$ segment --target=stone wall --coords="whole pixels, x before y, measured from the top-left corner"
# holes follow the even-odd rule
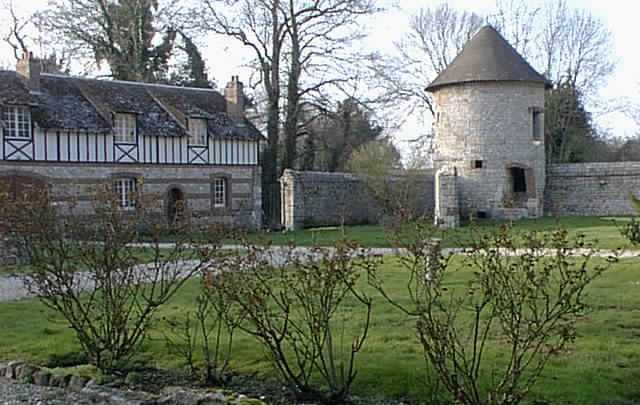
[[[455,168],[445,166],[439,169],[435,176],[435,195],[434,199],[435,207],[435,224],[445,228],[455,228],[459,226],[460,222],[459,199],[459,193],[457,181],[457,172]]]
[[[260,166],[228,166],[105,164],[46,163],[26,162],[1,162],[0,167],[0,179],[14,176],[35,178],[48,185],[50,195],[54,201],[63,202],[72,198],[78,202],[77,213],[91,212],[91,194],[97,185],[108,183],[119,177],[130,177],[142,180],[143,193],[156,195],[161,199],[160,204],[163,215],[168,211],[168,192],[173,189],[178,189],[183,194],[187,210],[191,213],[206,220],[251,228],[260,228],[262,223],[261,184]],[[227,179],[227,208],[217,208],[213,207],[213,179],[223,177]]]
[[[617,163],[593,163],[548,165],[547,186],[545,194],[545,211],[547,215],[565,216],[580,215],[629,215],[634,213],[630,198],[630,192],[640,197],[640,162],[621,162]]]
[[[281,179],[282,223],[285,228],[290,230],[316,226],[334,226],[342,224],[349,225],[379,223],[382,213],[380,206],[371,195],[363,181],[355,175],[346,173],[304,172],[286,170]],[[416,206],[419,211],[424,214],[432,214],[434,207],[434,171],[425,171],[418,178]]]

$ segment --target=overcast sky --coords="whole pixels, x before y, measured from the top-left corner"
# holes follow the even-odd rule
[[[640,85],[640,55],[638,41],[638,21],[637,16],[640,11],[640,2],[633,0],[568,0],[569,5],[589,10],[607,25],[614,37],[614,53],[617,64],[617,69],[602,89],[601,94],[605,99],[618,103],[626,99],[639,99]],[[394,41],[398,40],[408,25],[408,16],[422,6],[441,4],[441,1],[415,0],[380,0],[385,2],[394,1],[400,8],[391,8],[382,15],[376,16],[368,40],[371,48],[384,51],[392,49]],[[206,39],[207,46],[204,53],[210,69],[210,73],[222,87],[233,74],[248,78],[250,72],[241,66],[252,55],[233,41],[212,37]],[[626,137],[636,134],[639,130],[633,122],[619,112],[595,117],[599,126],[610,131],[613,136]],[[452,6],[485,15],[492,12],[496,0],[449,0]],[[396,136],[397,143],[402,149],[406,149],[405,140],[415,138],[421,131],[417,122],[409,122]],[[21,13],[31,13],[46,6],[46,0],[13,0]],[[0,61],[2,65],[14,64],[13,57],[8,47],[3,42],[0,46]],[[419,85],[426,86],[426,82]],[[538,3],[534,0],[529,3]]]

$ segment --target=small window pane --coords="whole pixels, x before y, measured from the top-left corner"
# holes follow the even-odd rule
[[[213,189],[213,202],[215,208],[222,208],[226,207],[226,179],[222,178],[218,178],[214,180]]]
[[[117,199],[120,207],[124,209],[131,209],[135,208],[136,179],[127,178],[114,180],[114,192]]]
[[[136,141],[137,128],[136,127],[136,116],[132,114],[116,114],[114,122],[114,139],[116,143],[135,143]]]
[[[11,106],[13,107],[4,107],[2,111],[2,118],[4,125],[3,132],[6,137],[31,139],[31,129],[32,127],[30,109],[26,107]]]
[[[189,127],[191,138],[190,143],[194,145],[207,145],[208,136],[207,135],[207,124],[206,120],[202,119],[189,119]]]

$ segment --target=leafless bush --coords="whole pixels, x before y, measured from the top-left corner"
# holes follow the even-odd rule
[[[207,270],[203,275],[202,291],[196,300],[196,310],[183,315],[165,320],[168,326],[165,338],[169,349],[183,357],[194,377],[199,371],[198,363],[196,359],[197,354],[201,353],[202,357],[204,378],[207,383],[214,384],[224,384],[228,379],[228,372],[235,332],[244,318],[244,314],[232,301],[228,300],[224,289],[234,285],[226,281],[237,276],[235,272],[223,274]]]
[[[449,278],[458,267],[442,253],[439,243],[432,240],[433,231],[430,225],[417,225],[413,237],[406,233],[397,239],[400,246],[407,250],[407,255],[401,258],[402,267],[411,275],[407,288],[411,306],[401,305],[397,299],[388,295],[381,282],[372,279],[373,283],[391,303],[416,319],[416,328],[427,359],[444,387],[459,404],[517,404],[523,400],[537,380],[551,357],[562,352],[575,338],[576,324],[584,309],[583,299],[585,288],[608,267],[615,257],[602,261],[595,260],[595,251],[587,246],[582,238],[570,239],[566,231],[560,230],[549,233],[532,233],[519,237],[509,228],[478,238],[462,259],[462,266],[473,273],[466,287],[457,287]],[[498,365],[487,359],[488,348],[500,348],[507,361]],[[570,256],[573,248],[586,249],[581,256]],[[489,382],[489,373],[495,377]]]
[[[239,305],[246,314],[246,322],[240,326],[246,332],[254,336],[262,344],[283,381],[296,396],[303,398],[341,400],[348,396],[357,372],[356,357],[363,347],[368,334],[372,313],[372,299],[365,293],[359,280],[366,274],[375,274],[379,261],[355,244],[340,242],[332,249],[313,248],[308,251],[300,251],[291,246],[278,251],[256,246],[248,246],[247,254],[234,256],[227,264],[232,269],[241,269],[240,277],[235,278],[233,285],[224,290],[230,299]],[[313,385],[313,377],[317,373],[325,384],[321,389]],[[353,327],[359,331],[350,332]],[[344,339],[351,340],[346,345]]]
[[[630,241],[633,245],[640,245],[640,220],[636,217],[632,217],[630,221],[624,224],[620,229],[621,234]],[[637,214],[640,215],[640,200],[631,192],[630,198],[634,208]]]
[[[35,295],[48,307],[61,314],[73,329],[81,346],[93,364],[104,371],[116,371],[138,351],[158,308],[165,304],[192,275],[209,267],[212,260],[218,256],[219,234],[202,230],[198,232],[189,225],[172,228],[175,243],[169,247],[161,246],[160,241],[167,228],[165,221],[158,220],[157,197],[140,193],[135,196],[135,209],[127,210],[121,208],[109,187],[97,189],[92,195],[89,211],[86,202],[68,200],[52,205],[44,192],[40,198],[3,200],[3,221],[7,224],[5,236],[12,240],[19,240],[27,246],[33,271],[23,277],[30,292]],[[193,239],[194,234],[209,235],[209,240]],[[134,246],[143,240],[144,232],[146,244]]]

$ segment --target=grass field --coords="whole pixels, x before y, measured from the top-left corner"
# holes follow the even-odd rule
[[[521,231],[538,231],[551,230],[558,227],[563,227],[567,229],[574,235],[581,233],[585,235],[588,241],[593,242],[601,249],[613,249],[621,247],[630,247],[627,240],[622,237],[618,228],[629,218],[595,217],[569,217],[557,218],[546,217],[540,219],[520,220],[512,223],[515,229]],[[359,226],[313,228],[291,232],[278,232],[254,234],[250,236],[256,239],[265,238],[279,245],[294,241],[297,245],[306,246],[316,244],[323,246],[331,245],[338,239],[345,237],[359,242],[368,247],[382,247],[391,245],[382,225],[364,225]],[[447,231],[440,235],[443,239],[445,247],[460,247],[468,244],[472,227],[464,226],[457,229]],[[477,223],[475,227],[479,232],[490,231],[508,222],[483,220]]]
[[[563,355],[553,359],[532,394],[530,403],[581,404],[630,404],[640,400],[640,386],[634,383],[640,378],[640,271],[640,263],[623,260],[590,287],[588,293],[589,310],[579,323],[576,343]],[[370,336],[359,358],[360,371],[355,386],[355,394],[364,396],[404,398],[416,400],[425,399],[431,383],[428,379],[421,348],[417,343],[412,321],[374,294],[376,300]],[[57,315],[48,310],[36,300],[0,304],[0,359],[26,359],[42,364],[50,363],[52,359],[68,357],[79,350],[72,333]],[[236,340],[233,369],[241,373],[272,377],[273,373],[262,349],[249,336],[240,334]],[[153,366],[164,368],[176,368],[182,365],[179,359],[168,354],[160,334],[156,328],[145,346],[145,352],[139,356]],[[193,309],[194,298],[197,294],[198,283],[192,280],[156,318],[181,314]],[[391,294],[402,300],[405,294],[406,275],[399,270],[395,259],[387,257],[383,270],[383,277]],[[491,341],[491,349],[487,358],[493,366],[486,368],[484,374],[487,381],[492,378],[491,367],[500,363],[502,346],[498,341]],[[468,270],[459,270],[451,274],[447,280],[452,288],[462,285],[470,274]],[[344,325],[346,336],[357,321]]]

